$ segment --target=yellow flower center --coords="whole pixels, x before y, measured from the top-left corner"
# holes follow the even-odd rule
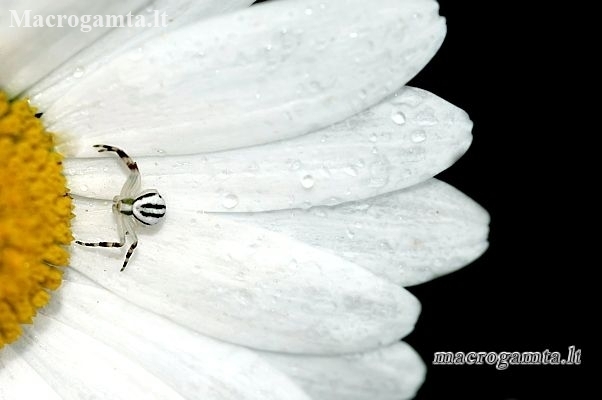
[[[64,246],[72,241],[70,225],[72,207],[62,170],[61,155],[54,151],[53,136],[47,132],[26,100],[8,101],[6,95],[0,91],[0,348],[16,340],[22,332],[21,324],[31,323],[37,309],[47,304],[50,297],[48,290],[53,290],[61,286],[62,270],[56,267],[67,266],[69,254]]]

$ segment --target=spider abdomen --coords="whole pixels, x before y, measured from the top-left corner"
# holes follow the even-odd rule
[[[166,209],[165,201],[156,190],[148,190],[139,195],[134,201],[132,205],[132,213],[137,220],[146,225],[152,225],[157,224],[160,220],[165,215]]]

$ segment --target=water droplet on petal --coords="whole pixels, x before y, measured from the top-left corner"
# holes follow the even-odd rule
[[[89,189],[87,185],[84,184],[80,186],[80,190],[83,192],[87,192]]]
[[[133,51],[130,52],[128,56],[131,61],[138,61],[142,59],[144,54],[143,55],[143,50],[140,46]]]
[[[389,180],[389,163],[385,158],[381,158],[370,165],[370,172],[371,176],[369,186],[372,187],[376,187],[376,188],[385,186]]]
[[[73,73],[73,77],[76,78],[80,78],[84,75],[85,71],[84,68],[80,67],[76,67]]]
[[[401,112],[396,110],[394,110],[391,115],[391,120],[392,118],[393,122],[399,125],[401,125],[405,124],[406,120],[406,119],[405,115]]]
[[[393,247],[387,241],[383,241],[379,243],[379,247],[383,250],[388,252],[392,252],[393,251]]]
[[[310,8],[306,8],[305,10],[305,14],[308,15],[308,16],[313,14],[313,10]]]
[[[229,193],[223,197],[222,202],[222,206],[227,209],[231,209],[235,208],[238,204],[239,202],[238,198],[235,194]]]
[[[349,229],[348,228],[346,232],[349,239],[353,239],[355,235],[354,231],[353,231]]]
[[[302,177],[301,182],[302,186],[306,189],[310,189],[314,186],[315,182],[313,177],[310,175],[306,175]]]
[[[417,123],[420,125],[425,125],[430,126],[435,125],[439,122],[435,114],[435,110],[429,107],[426,107],[426,108],[417,114],[415,118]]]
[[[298,160],[293,160],[290,164],[289,169],[294,171],[300,169],[301,165],[301,162]]]
[[[313,208],[309,211],[311,212],[315,215],[322,218],[326,217],[327,215],[325,208],[321,207],[315,207],[317,208]]]
[[[411,136],[411,140],[415,143],[420,143],[426,140],[427,136],[425,131],[423,130],[417,130],[413,132]]]
[[[311,202],[307,201],[306,201],[301,204],[301,208],[307,210],[312,208],[313,204]]]
[[[343,173],[344,171],[347,175],[355,177],[358,176],[358,172],[356,168],[352,166],[348,166],[343,169]]]

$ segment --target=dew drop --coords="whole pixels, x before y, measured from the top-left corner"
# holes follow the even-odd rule
[[[302,186],[306,189],[310,189],[314,186],[315,182],[313,177],[310,175],[306,175],[302,177],[301,182]]]
[[[391,252],[393,249],[391,245],[386,241],[383,241],[379,243],[379,247],[383,250],[389,252]]]
[[[308,16],[313,14],[313,10],[310,8],[306,8],[305,10],[305,14],[308,15]]]
[[[73,73],[73,77],[76,78],[80,78],[84,75],[85,71],[84,68],[80,67],[76,67]]]
[[[343,201],[339,198],[334,196],[327,199],[326,204],[327,205],[332,206],[340,204]]]
[[[349,239],[353,239],[355,236],[355,232],[349,229],[347,229],[346,234],[347,232],[347,236]]]
[[[143,57],[143,50],[140,46],[133,51],[128,54],[130,61],[138,61],[142,59]]]
[[[400,125],[401,125],[405,124],[406,120],[406,119],[405,115],[401,112],[396,110],[394,110],[391,115],[391,118],[395,124]]]
[[[295,170],[299,170],[301,166],[301,162],[298,160],[293,160],[290,164],[289,169],[295,171]]]
[[[321,218],[323,218],[327,216],[327,214],[324,208],[322,207],[316,207],[311,210],[312,213],[317,216]]]
[[[85,185],[81,185],[80,188],[80,190],[83,192],[87,192],[89,190],[88,186],[84,184]]]
[[[356,32],[351,32],[349,35],[350,38],[354,39],[358,37],[358,33]]]
[[[238,205],[239,201],[238,197],[235,194],[229,193],[223,197],[222,202],[222,206],[227,209],[232,209],[236,207]]]
[[[426,132],[423,130],[417,130],[413,132],[411,136],[411,140],[415,143],[420,143],[425,141],[427,137]]]
[[[370,165],[370,174],[371,174],[369,186],[372,187],[383,187],[388,183],[389,179],[389,165],[386,159],[383,158],[376,161]]]
[[[343,170],[347,175],[355,177],[358,176],[358,172],[356,168],[353,166],[347,166],[349,167],[345,167]]]
[[[433,108],[429,107],[425,107],[422,111],[417,114],[415,118],[417,123],[420,125],[425,126],[430,126],[435,125],[439,122],[435,114],[435,110]]]

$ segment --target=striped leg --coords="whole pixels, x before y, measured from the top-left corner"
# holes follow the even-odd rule
[[[79,245],[90,247],[105,247],[109,248],[114,247],[123,247],[125,243],[125,240],[124,240],[120,242],[83,242],[75,239],[75,243]]]
[[[123,272],[127,265],[129,260],[138,244],[137,236],[134,229],[133,222],[129,219],[124,220],[125,225],[126,233],[130,235],[132,239],[132,243],[127,251],[126,256],[121,269],[120,268],[120,272]]]
[[[119,215],[117,217],[118,232],[120,238],[120,242],[108,242],[104,241],[100,242],[84,242],[77,240],[75,242],[76,244],[89,247],[108,247],[106,248],[115,247],[124,247],[126,239],[125,238],[127,231],[124,226],[123,216]]]
[[[139,191],[140,187],[140,174],[137,165],[129,155],[119,148],[114,146],[106,145],[95,145],[92,147],[98,148],[98,152],[115,152],[119,156],[126,166],[130,172],[129,176],[121,191],[121,197],[133,197],[133,195]]]

